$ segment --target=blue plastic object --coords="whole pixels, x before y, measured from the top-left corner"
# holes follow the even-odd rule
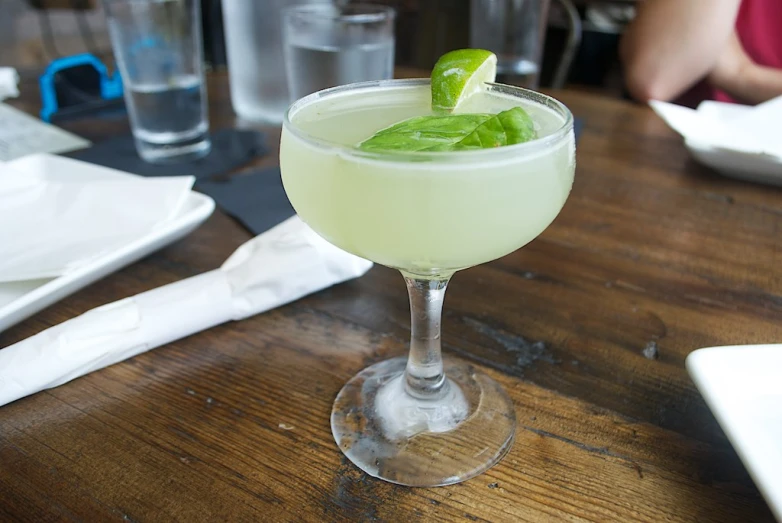
[[[59,72],[74,67],[87,65],[92,66],[99,74],[101,99],[110,100],[122,97],[123,93],[122,79],[118,71],[110,76],[107,68],[95,55],[87,53],[55,59],[40,77],[39,82],[42,100],[42,107],[40,116],[43,121],[50,122],[53,115],[58,111],[59,107],[55,85],[55,75]]]

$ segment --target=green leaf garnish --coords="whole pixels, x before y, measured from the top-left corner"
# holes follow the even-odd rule
[[[478,114],[434,115],[416,117],[400,122],[380,131],[357,146],[362,150],[379,152],[384,151],[452,151],[491,148],[522,143],[537,137],[533,121],[524,109],[519,106],[497,114]]]

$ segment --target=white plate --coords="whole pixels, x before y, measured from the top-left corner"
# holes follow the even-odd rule
[[[759,183],[782,186],[782,159],[771,155],[737,152],[700,143],[690,139],[686,139],[685,144],[692,156],[700,163],[714,169],[725,176],[738,179]]]
[[[696,350],[687,357],[686,366],[691,376],[778,520],[782,522],[782,345],[755,345],[718,347]]]
[[[192,191],[178,215],[145,236],[107,254],[80,268],[58,278],[5,283],[0,283],[0,332],[97,280],[187,235],[207,219],[212,214],[216,203],[209,197]],[[49,169],[61,168],[66,164],[72,168],[75,160],[47,155],[37,155],[26,158],[38,168]],[[116,176],[118,171],[87,164],[77,175],[84,180],[106,177]]]
[[[782,186],[782,156],[777,153],[777,112],[782,113],[782,97],[754,107],[714,101],[702,101],[696,110],[661,101],[651,101],[650,106],[669,126],[684,137],[685,145],[695,160],[725,176],[752,182]],[[751,127],[756,133],[737,133],[733,131],[738,126]],[[772,131],[764,133],[758,131],[770,126]]]

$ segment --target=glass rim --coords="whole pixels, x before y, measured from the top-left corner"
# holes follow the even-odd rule
[[[284,17],[295,17],[305,21],[322,20],[337,21],[352,24],[361,24],[381,22],[395,19],[396,11],[393,7],[383,5],[355,3],[344,5],[322,4],[308,4],[285,7],[282,11]]]
[[[292,103],[285,112],[283,120],[283,127],[300,140],[312,146],[337,152],[343,155],[386,162],[422,161],[483,160],[495,159],[515,153],[532,152],[545,149],[563,140],[573,129],[574,120],[571,111],[560,101],[546,94],[520,87],[497,83],[487,83],[494,91],[539,103],[558,112],[565,118],[563,124],[555,131],[542,137],[523,143],[492,148],[451,151],[364,151],[354,147],[315,137],[299,128],[291,119],[292,115],[300,109],[320,100],[354,91],[401,87],[416,87],[430,84],[430,79],[421,78],[417,79],[399,79],[367,81],[333,87],[310,94]]]

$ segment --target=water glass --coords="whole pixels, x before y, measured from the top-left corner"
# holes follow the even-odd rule
[[[328,87],[364,81],[389,79],[393,77],[394,54],[394,24],[395,12],[393,8],[376,5],[351,4],[346,6],[326,5],[313,5],[292,7],[283,11],[282,25],[287,77],[291,101]]]
[[[488,49],[498,56],[497,73],[514,77],[514,83],[530,88],[536,88],[539,81],[540,65],[548,12],[549,0],[471,0],[470,23],[470,47]]]
[[[230,86],[231,102],[235,113],[245,121],[258,121],[280,124],[290,101],[284,62],[281,22],[281,12],[286,7],[309,4],[330,4],[330,0],[222,0],[223,19]]]
[[[113,51],[123,79],[125,100],[138,153],[147,162],[162,163],[192,160],[206,155],[210,149],[202,51],[200,0],[104,0]]]

